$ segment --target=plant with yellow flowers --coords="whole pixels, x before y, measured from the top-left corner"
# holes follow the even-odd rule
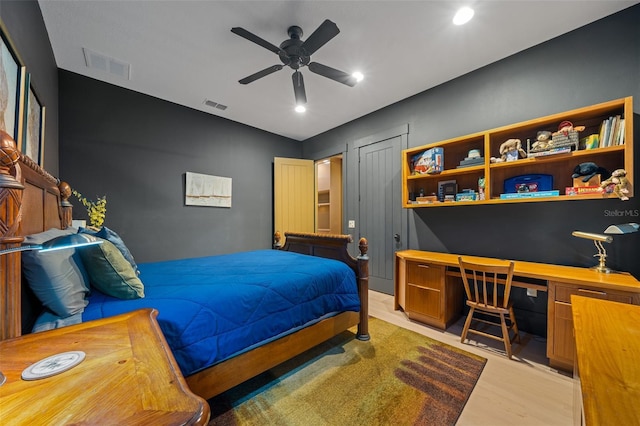
[[[100,228],[103,224],[105,220],[106,214],[106,195],[98,198],[94,201],[89,200],[76,190],[72,190],[72,194],[78,198],[78,199],[86,209],[89,220],[90,225],[93,227]]]

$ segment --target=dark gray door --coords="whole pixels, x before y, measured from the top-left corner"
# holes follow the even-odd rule
[[[389,294],[394,294],[394,254],[396,250],[406,249],[406,215],[401,206],[401,151],[403,140],[402,136],[396,136],[368,144],[359,148],[359,212],[360,234],[368,239],[369,245],[369,287],[373,290]]]

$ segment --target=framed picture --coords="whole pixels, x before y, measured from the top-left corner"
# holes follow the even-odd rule
[[[231,178],[207,175],[198,173],[186,172],[185,199],[185,205],[220,207],[231,208],[232,182]]]
[[[22,152],[39,165],[43,167],[44,153],[44,130],[45,108],[37,95],[28,76],[27,80],[28,84],[27,98],[25,104],[25,111],[23,146]]]
[[[22,149],[23,120],[25,89],[26,69],[17,53],[13,48],[11,42],[3,24],[0,21],[0,128],[9,134],[15,141],[18,149]]]

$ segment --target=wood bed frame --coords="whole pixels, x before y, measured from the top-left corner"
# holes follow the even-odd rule
[[[284,246],[278,249],[340,260],[350,266],[356,274],[361,304],[360,312],[344,312],[194,374],[185,378],[193,392],[206,399],[213,397],[281,363],[352,327],[357,325],[357,339],[368,340],[368,270],[367,241],[363,237],[359,242],[360,255],[355,259],[348,253],[347,246],[352,241],[349,235],[332,235],[287,233]],[[58,181],[29,158],[21,154],[19,160],[14,166],[3,164],[0,154],[0,250],[19,246],[27,235],[44,231],[51,228],[64,229],[71,226],[72,206],[68,200],[71,192],[68,184]],[[0,255],[0,340],[21,336],[24,316],[36,314],[22,295],[21,280],[21,258],[19,252]]]

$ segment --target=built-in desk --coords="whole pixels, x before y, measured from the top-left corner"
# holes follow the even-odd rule
[[[583,297],[573,296],[572,300],[577,359],[576,376],[578,380],[577,387],[580,396],[577,407],[582,406],[582,410],[576,410],[576,424],[584,424],[591,426],[616,424],[621,425],[639,424],[640,418],[640,369],[638,355],[640,351],[640,307]]]
[[[575,342],[573,336],[573,322],[571,308],[571,295],[581,295],[594,298],[610,300],[629,304],[640,305],[640,282],[631,275],[626,273],[605,274],[586,268],[520,261],[515,260],[513,286],[525,287],[548,292],[547,333],[547,354],[551,366],[569,371],[573,369],[575,354]],[[412,250],[396,251],[395,268],[395,309],[403,309],[410,318],[441,329],[445,329],[460,317],[464,303],[464,291],[458,267],[458,254],[443,253]],[[464,259],[471,262],[494,264],[505,260],[463,255]]]

